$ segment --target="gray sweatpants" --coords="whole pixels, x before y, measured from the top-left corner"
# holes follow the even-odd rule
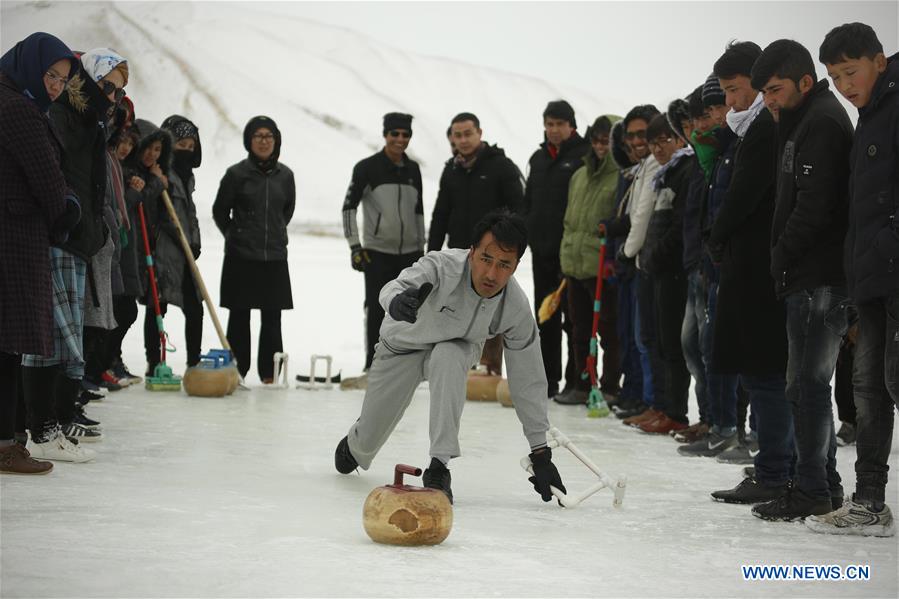
[[[470,368],[479,361],[482,345],[459,340],[439,342],[431,350],[417,351],[407,354],[393,354],[380,343],[376,346],[374,359],[368,374],[367,388],[360,417],[348,432],[349,449],[361,468],[367,470],[375,456],[391,434],[410,403],[418,384],[425,379],[429,381],[430,391],[430,456],[446,461],[461,454],[458,438],[460,420],[466,397],[467,374]]]

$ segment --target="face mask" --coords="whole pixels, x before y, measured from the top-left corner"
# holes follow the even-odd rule
[[[192,170],[194,161],[194,152],[190,150],[175,149],[173,152],[173,166],[179,173],[184,172],[188,172]]]

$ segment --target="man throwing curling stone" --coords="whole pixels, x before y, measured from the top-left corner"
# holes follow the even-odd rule
[[[444,491],[452,503],[451,478],[447,465],[451,459],[461,455],[458,437],[460,421],[466,397],[466,382],[469,369],[478,362],[486,339],[503,334],[510,393],[530,449],[534,475],[529,479],[544,501],[552,500],[551,485],[565,492],[559,473],[551,460],[551,450],[546,445],[546,433],[549,427],[546,405],[547,388],[537,327],[529,301],[513,276],[527,245],[527,231],[522,217],[503,211],[488,214],[476,225],[472,238],[478,241],[469,249],[450,249],[430,252],[381,289],[379,299],[387,314],[382,324],[360,417],[337,446],[334,463],[339,473],[348,474],[360,467],[367,470],[409,405],[418,384],[427,378],[430,388],[430,464],[423,474],[423,486]]]

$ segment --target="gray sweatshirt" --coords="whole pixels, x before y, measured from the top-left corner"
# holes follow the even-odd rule
[[[482,347],[487,338],[502,334],[511,396],[525,435],[532,449],[544,446],[549,425],[546,406],[547,388],[537,326],[527,297],[513,276],[501,293],[491,298],[483,298],[472,288],[468,249],[448,249],[430,252],[381,289],[379,300],[386,313],[380,331],[380,342],[389,350],[398,354],[431,349],[438,341],[463,340]],[[419,287],[428,281],[434,285],[433,290],[419,310],[416,323],[394,320],[389,314],[389,304],[394,297],[406,289]]]

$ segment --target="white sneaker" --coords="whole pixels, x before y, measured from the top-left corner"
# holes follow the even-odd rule
[[[845,500],[841,508],[826,514],[816,516],[812,515],[805,518],[805,525],[815,532],[826,534],[850,535],[888,537],[895,535],[894,521],[889,507],[885,505],[882,511],[874,512],[864,505],[856,502],[852,500]]]
[[[27,448],[33,458],[38,459],[58,461],[65,461],[78,463],[87,462],[96,457],[96,452],[92,450],[83,448],[80,445],[74,444],[63,435],[61,430],[57,427],[49,436],[46,442],[40,443],[35,443],[30,438]]]

